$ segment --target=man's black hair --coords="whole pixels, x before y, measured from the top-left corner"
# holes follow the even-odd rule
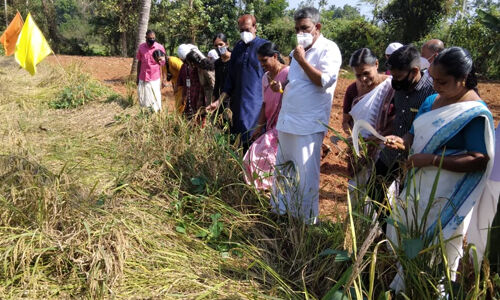
[[[389,70],[397,69],[398,70],[406,70],[408,71],[415,67],[420,68],[420,53],[417,48],[411,45],[405,45],[392,53],[387,61],[386,65]]]
[[[155,34],[155,32],[153,30],[149,29],[148,29],[146,33],[146,36],[150,34]]]

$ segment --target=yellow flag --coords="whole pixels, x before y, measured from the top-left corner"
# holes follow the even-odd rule
[[[44,36],[33,20],[30,13],[29,13],[24,24],[17,42],[16,47],[15,58],[18,63],[32,75],[36,74],[36,65],[43,60],[46,56],[50,55],[52,51]]]

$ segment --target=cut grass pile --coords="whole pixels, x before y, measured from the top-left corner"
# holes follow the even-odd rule
[[[311,235],[297,234],[286,225],[269,218],[267,200],[243,183],[237,150],[220,130],[212,126],[202,129],[174,116],[163,113],[155,115],[140,112],[137,107],[124,109],[114,101],[106,101],[106,97],[118,98],[102,86],[96,86],[103,94],[82,106],[65,110],[53,109],[53,104],[65,88],[80,78],[42,64],[37,75],[31,78],[9,58],[1,58],[0,63],[0,113],[5,121],[0,126],[2,148],[0,166],[0,263],[0,293],[7,298],[97,297],[138,298],[150,297],[191,299],[302,298],[306,287],[326,292],[336,274],[335,268],[324,268],[320,273],[314,268],[317,251],[341,243],[342,226],[327,225],[336,230],[317,227]],[[320,262],[335,264],[334,256],[325,255]],[[301,246],[304,238],[314,241]],[[80,72],[74,67],[66,72]]]
[[[307,226],[289,217],[271,215],[268,196],[245,184],[242,179],[241,154],[220,127],[209,124],[203,128],[168,113],[151,114],[123,104],[128,102],[74,68],[65,71],[42,64],[37,75],[32,78],[9,58],[0,58],[0,115],[4,121],[0,125],[0,280],[0,295],[4,298],[58,298],[259,299],[341,299],[344,288],[351,298],[362,294],[370,299],[388,299],[387,286],[396,273],[397,259],[377,234],[378,227],[363,212],[367,206],[362,202],[350,207],[351,218],[339,215],[337,223],[324,222],[317,226]],[[423,286],[428,294],[438,295],[431,286],[443,278],[442,273],[418,267],[427,266],[427,256],[417,263],[406,261],[407,265],[415,266],[411,273],[423,281],[408,293],[417,297]],[[89,101],[80,101],[81,93],[72,93],[66,102],[82,104],[56,109],[53,104],[68,87],[73,87],[83,78],[90,81]],[[463,296],[475,288],[482,295],[494,288],[494,279],[466,282],[462,276]],[[477,268],[471,278],[479,279]],[[395,252],[404,260],[404,251]]]

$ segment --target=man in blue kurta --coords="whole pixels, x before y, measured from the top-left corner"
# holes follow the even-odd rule
[[[249,138],[256,125],[263,101],[262,96],[262,82],[263,70],[257,58],[257,49],[268,41],[256,36],[256,20],[254,16],[249,14],[241,16],[238,20],[238,25],[240,32],[241,40],[237,43],[232,52],[225,84],[224,91],[221,95],[218,101],[214,102],[207,110],[213,110],[228,97],[230,97],[230,108],[232,112],[232,125],[230,129],[232,134],[241,134],[241,140],[243,147],[248,148]]]

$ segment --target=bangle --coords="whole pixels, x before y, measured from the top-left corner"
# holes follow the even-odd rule
[[[279,93],[283,94],[284,92],[285,91],[281,88],[280,87]]]
[[[438,157],[437,155],[434,155],[432,162],[432,165],[438,167],[436,165],[436,161]]]

